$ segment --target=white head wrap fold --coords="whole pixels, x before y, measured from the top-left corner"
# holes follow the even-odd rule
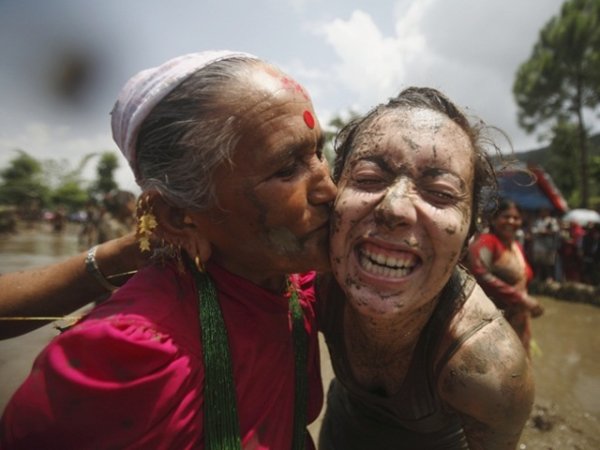
[[[254,55],[241,52],[226,51],[208,51],[183,55],[172,59],[159,66],[141,71],[130,79],[121,90],[111,113],[111,121],[113,138],[121,151],[128,161],[136,177],[138,176],[136,158],[136,147],[139,130],[143,122],[154,107],[176,87],[195,72],[217,61],[237,57],[245,57],[257,59]]]

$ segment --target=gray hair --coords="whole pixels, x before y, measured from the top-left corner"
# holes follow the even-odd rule
[[[267,64],[259,60],[246,57],[236,57],[215,62],[197,71],[179,85],[154,107],[141,126],[136,146],[138,174],[138,182],[143,192],[154,188],[170,203],[178,207],[203,211],[217,203],[213,177],[215,170],[223,163],[230,162],[241,135],[243,118],[240,110],[241,102],[248,94],[248,77],[254,68]]]

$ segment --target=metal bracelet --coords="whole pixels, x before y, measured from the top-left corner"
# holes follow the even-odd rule
[[[98,266],[95,256],[98,245],[96,245],[89,249],[85,261],[86,271],[91,275],[107,290],[111,292],[115,290],[119,287],[112,284],[107,280],[101,272]]]

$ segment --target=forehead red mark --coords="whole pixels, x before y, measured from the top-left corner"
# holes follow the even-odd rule
[[[310,111],[306,110],[303,114],[303,117],[306,124],[310,129],[313,129],[315,125],[315,121],[314,117]]]
[[[297,93],[303,96],[305,100],[310,100],[310,99],[307,93],[301,85],[293,79],[274,68],[269,66],[264,68],[266,73],[270,75],[279,80],[284,89]]]
[[[305,100],[309,100],[309,98],[306,92],[302,86],[299,83],[292,79],[286,76],[282,76],[280,79],[282,84],[285,89],[290,90],[303,96]]]

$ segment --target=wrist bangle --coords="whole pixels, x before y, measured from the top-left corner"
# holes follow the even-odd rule
[[[97,282],[107,290],[111,292],[119,288],[118,287],[110,283],[104,276],[99,269],[95,256],[98,246],[97,244],[88,250],[88,252],[85,261],[86,271],[95,278]]]

